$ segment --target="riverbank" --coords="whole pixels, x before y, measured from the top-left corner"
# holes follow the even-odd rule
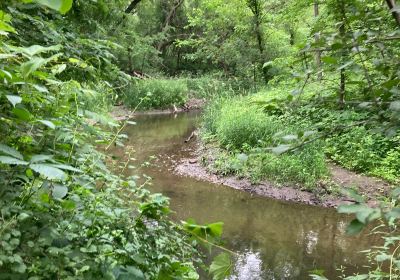
[[[110,113],[113,119],[119,121],[128,119],[138,115],[155,115],[170,114],[174,114],[192,111],[200,110],[206,105],[206,100],[197,98],[191,98],[183,105],[178,107],[174,106],[170,106],[170,108],[161,110],[157,109],[142,111],[138,111],[134,112],[129,108],[123,105],[118,106],[114,106],[114,107]]]
[[[203,145],[199,142],[194,142],[190,144],[191,152],[190,157],[183,159],[175,165],[174,172],[181,176],[186,176],[220,185],[224,185],[235,189],[251,193],[256,195],[285,201],[325,207],[331,207],[335,208],[341,204],[354,202],[351,197],[345,195],[347,189],[356,189],[364,197],[370,206],[377,205],[379,197],[387,196],[391,188],[390,184],[380,179],[367,176],[355,173],[333,164],[329,164],[329,169],[331,176],[329,182],[321,182],[318,187],[319,192],[313,192],[302,190],[301,186],[288,184],[283,185],[279,185],[271,181],[263,180],[257,183],[253,183],[250,179],[232,175],[226,176],[211,172],[207,167],[212,166],[215,160],[215,155],[218,154],[217,148]],[[333,190],[327,185],[336,187]]]

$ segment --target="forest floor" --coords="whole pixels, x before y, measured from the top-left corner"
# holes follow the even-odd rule
[[[341,204],[355,202],[345,195],[345,190],[350,188],[358,191],[366,200],[370,206],[376,205],[379,197],[387,196],[392,186],[382,180],[353,172],[333,164],[329,164],[330,170],[332,176],[330,182],[323,182],[317,187],[318,191],[313,192],[301,190],[301,186],[287,185],[278,185],[270,181],[264,180],[255,184],[246,178],[240,178],[236,176],[225,176],[211,173],[202,162],[206,162],[209,167],[215,159],[215,154],[217,154],[213,147],[205,147],[197,141],[193,141],[190,145],[192,150],[191,157],[183,159],[175,165],[175,173],[181,176],[186,176],[216,184],[223,185],[258,195],[275,199],[325,207],[336,207]],[[337,189],[335,193],[330,192],[326,186],[334,184]]]

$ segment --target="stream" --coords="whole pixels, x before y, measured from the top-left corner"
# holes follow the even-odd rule
[[[234,274],[230,279],[240,280],[277,279],[310,279],[309,272],[315,269],[324,270],[324,275],[330,279],[336,279],[342,274],[339,270],[343,265],[347,274],[357,271],[362,271],[366,258],[359,252],[379,242],[379,237],[365,234],[352,237],[345,235],[345,229],[350,217],[339,215],[336,210],[269,199],[227,187],[180,176],[174,174],[173,169],[174,164],[192,153],[193,143],[185,144],[184,140],[195,130],[200,115],[196,113],[184,113],[176,116],[168,115],[137,116],[133,119],[137,124],[128,126],[124,131],[129,137],[127,145],[132,145],[136,151],[133,156],[136,160],[131,164],[138,167],[127,171],[128,175],[138,175],[145,174],[153,178],[151,185],[147,187],[154,192],[160,192],[170,197],[171,217],[177,221],[193,218],[198,223],[224,222],[224,246],[238,253],[239,257],[235,261]],[[113,153],[117,156],[122,156],[125,148],[116,148]],[[139,167],[140,164],[147,161],[153,163],[145,167]],[[207,279],[206,275],[201,279]]]

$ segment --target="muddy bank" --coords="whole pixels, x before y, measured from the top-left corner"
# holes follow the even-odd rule
[[[174,114],[198,110],[200,110],[206,105],[206,100],[204,99],[190,98],[183,106],[177,107],[173,105],[169,108],[160,110],[156,109],[145,111],[139,111],[133,112],[132,109],[128,108],[123,105],[119,106],[114,106],[114,107],[110,114],[111,114],[112,118],[118,121],[128,119],[140,115],[153,115]]]
[[[175,165],[174,170],[176,174],[214,183],[227,186],[261,196],[281,200],[325,207],[336,207],[341,204],[346,203],[348,204],[353,202],[351,198],[347,197],[324,193],[324,185],[318,187],[322,192],[318,194],[307,191],[303,191],[295,186],[278,186],[274,183],[265,180],[255,185],[249,180],[245,178],[239,178],[235,176],[223,176],[211,173],[202,165],[201,160],[206,157],[207,164],[212,164],[213,159],[211,155],[215,153],[203,147],[198,143],[191,143],[192,152],[190,157],[183,159]],[[369,205],[373,206],[377,204],[377,198],[381,197],[387,194],[391,188],[389,184],[379,179],[358,174],[344,169],[336,165],[330,164],[332,177],[332,181],[336,184],[343,190],[350,187],[358,189],[360,193],[367,199]]]

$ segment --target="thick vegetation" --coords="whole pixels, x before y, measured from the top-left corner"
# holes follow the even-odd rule
[[[115,57],[121,47],[109,40],[95,38],[98,34],[87,35],[88,29],[78,33],[77,28],[97,28],[105,18],[87,18],[94,9],[106,9],[95,2],[65,1],[24,1],[28,3],[6,1],[0,4],[0,112],[0,279],[199,279],[195,265],[201,263],[194,241],[190,237],[192,233],[203,240],[219,237],[222,231],[220,223],[203,226],[187,223],[183,226],[176,225],[168,219],[168,199],[160,194],[152,194],[136,183],[135,178],[126,178],[115,175],[108,167],[112,164],[110,157],[100,152],[103,143],[106,150],[115,143],[122,145],[123,135],[111,133],[118,125],[100,112],[107,112],[118,95],[117,88],[131,82],[131,78],[119,70]],[[87,123],[98,122],[106,131]],[[82,27],[80,20],[89,21]],[[109,9],[102,14],[108,17]]]
[[[266,179],[281,185],[289,185],[319,194],[334,193],[338,190],[331,182],[330,164],[336,164],[359,173],[382,178],[394,185],[400,183],[400,12],[395,0],[292,0],[288,1],[266,0],[153,0],[53,0],[2,0],[0,7],[0,279],[199,279],[198,268],[203,267],[196,246],[199,242],[211,246],[222,233],[222,223],[201,226],[192,221],[179,226],[168,219],[168,199],[160,194],[151,194],[133,178],[114,175],[120,164],[105,153],[114,145],[123,145],[124,135],[120,126],[106,115],[114,105],[125,105],[134,110],[163,109],[183,106],[191,97],[210,101],[204,113],[201,133],[204,144],[213,148],[213,162],[208,166],[215,172],[249,178],[255,182]],[[349,233],[357,233],[370,222],[379,219],[386,231],[384,247],[368,252],[373,269],[367,274],[348,279],[394,279],[399,277],[398,237],[394,232],[399,214],[398,202],[399,192],[395,189],[378,208],[370,208],[362,197],[352,192],[353,205],[341,207],[338,211],[357,215],[349,228]],[[225,279],[233,266],[226,254],[217,257],[208,270],[216,280]],[[316,279],[325,279],[320,275],[312,275]]]

